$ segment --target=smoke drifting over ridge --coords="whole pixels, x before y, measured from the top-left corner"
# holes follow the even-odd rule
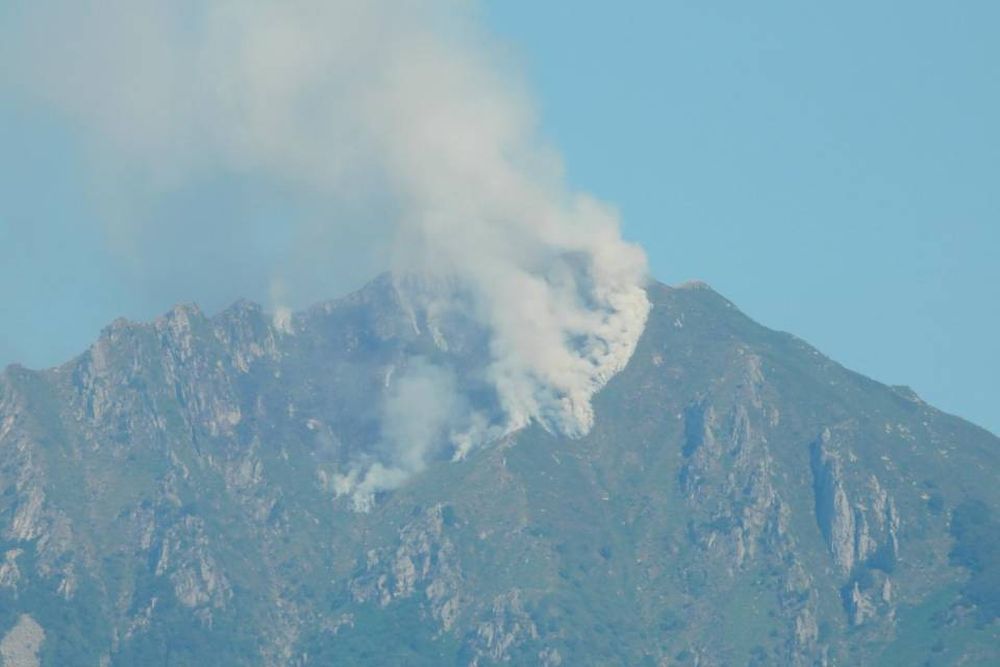
[[[420,360],[411,364],[385,399],[384,455],[344,474],[339,487],[363,505],[375,491],[392,487],[425,465],[445,440],[457,454],[535,421],[569,436],[583,436],[592,426],[591,396],[628,362],[650,309],[643,288],[646,271],[643,251],[621,240],[616,214],[594,199],[567,189],[557,155],[539,139],[531,101],[476,23],[472,5],[461,0],[343,0],[175,2],[144,0],[110,0],[102,3],[44,2],[18,3],[3,37],[0,83],[57,109],[84,132],[110,222],[109,234],[141,263],[148,251],[138,242],[153,224],[142,215],[153,201],[197,182],[234,174],[310,202],[311,213],[288,222],[293,235],[284,261],[269,267],[275,310],[285,311],[287,293],[301,283],[301,264],[316,262],[314,246],[322,242],[347,244],[331,258],[362,251],[381,257],[397,276],[417,276],[399,281],[400,291],[416,310],[441,314],[459,308],[487,332],[490,351],[484,372],[496,395],[500,416],[478,414],[464,401],[450,372]]]

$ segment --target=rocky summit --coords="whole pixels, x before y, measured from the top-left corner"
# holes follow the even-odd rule
[[[114,322],[88,351],[63,366],[39,372],[12,365],[0,375],[0,665],[590,665],[1000,665],[1000,439],[932,407],[906,388],[886,386],[843,368],[794,336],[761,327],[704,284],[648,287],[654,310],[630,363],[594,398],[595,427],[581,439],[564,438],[532,425],[457,460],[443,457],[361,511],[336,487],[339,475],[380,441],[380,404],[398,370],[416,358],[432,358],[460,372],[483,341],[436,329],[403,303],[391,277],[382,277],[360,291],[277,322],[253,303],[240,302],[211,318],[193,306],[179,306],[151,323]]]

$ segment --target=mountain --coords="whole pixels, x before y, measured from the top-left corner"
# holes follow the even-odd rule
[[[241,301],[215,317],[182,305],[151,323],[114,322],[88,351],[63,366],[39,372],[11,365],[0,379],[0,665],[490,665],[989,665],[1000,660],[1000,439],[924,403],[910,389],[885,386],[839,366],[796,337],[761,327],[704,284],[648,287],[653,312],[631,361],[595,398],[595,428],[585,437],[570,440],[533,425],[457,461],[440,460],[360,513],[336,489],[337,474],[380,439],[380,399],[391,388],[393,371],[420,354],[461,366],[478,350],[475,336],[443,341],[403,304],[391,278],[385,275],[353,295],[314,307],[278,324],[257,305]]]

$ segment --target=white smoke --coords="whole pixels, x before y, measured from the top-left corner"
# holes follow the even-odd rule
[[[420,357],[414,357],[392,383],[384,399],[381,412],[382,436],[381,450],[356,463],[346,473],[335,476],[334,487],[338,495],[351,495],[355,508],[364,511],[371,507],[378,492],[394,488],[413,475],[424,470],[429,462],[450,452],[454,458],[460,458],[473,446],[489,441],[498,435],[498,427],[488,425],[483,414],[475,409],[461,392],[455,372]]]
[[[475,20],[474,5],[466,0],[218,0],[214,2],[115,0],[93,3],[16,0],[7,28],[0,29],[0,84],[53,106],[85,131],[103,197],[125,213],[112,216],[112,236],[139,256],[146,204],[162,194],[219,173],[247,175],[318,203],[326,215],[308,215],[292,222],[294,241],[286,262],[271,268],[270,284],[294,291],[302,264],[314,264],[316,246],[347,244],[383,257],[398,275],[420,275],[422,288],[408,293],[418,307],[446,310],[458,302],[489,333],[488,377],[504,415],[500,427],[467,408],[448,372],[421,361],[400,377],[387,398],[383,456],[341,477],[341,489],[363,500],[419,471],[446,441],[459,453],[534,421],[571,437],[586,434],[593,424],[591,396],[628,362],[650,309],[643,288],[647,268],[642,250],[622,240],[615,213],[591,197],[567,189],[557,155],[539,139],[531,102]],[[281,314],[287,304],[272,303]]]

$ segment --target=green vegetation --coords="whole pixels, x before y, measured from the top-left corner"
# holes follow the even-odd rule
[[[965,599],[978,607],[982,621],[987,623],[1000,616],[1000,522],[986,503],[976,500],[962,502],[953,512],[951,520],[951,533],[955,540],[955,544],[950,554],[953,563],[968,568],[971,576],[962,589]]]
[[[596,426],[586,437],[567,440],[534,425],[459,462],[437,461],[361,515],[334,493],[333,477],[379,442],[379,399],[390,369],[411,351],[446,356],[396,305],[382,284],[357,297],[303,314],[293,336],[276,336],[261,310],[242,307],[212,320],[195,315],[189,341],[161,324],[118,326],[102,343],[102,366],[87,353],[58,372],[8,371],[0,380],[0,455],[0,600],[0,635],[28,613],[46,630],[42,665],[159,665],[489,665],[828,664],[995,665],[1000,604],[1000,440],[922,403],[910,392],[886,387],[844,369],[795,338],[757,325],[708,288],[650,288],[655,308],[631,364],[595,398]],[[468,360],[456,355],[447,361],[461,370]]]

